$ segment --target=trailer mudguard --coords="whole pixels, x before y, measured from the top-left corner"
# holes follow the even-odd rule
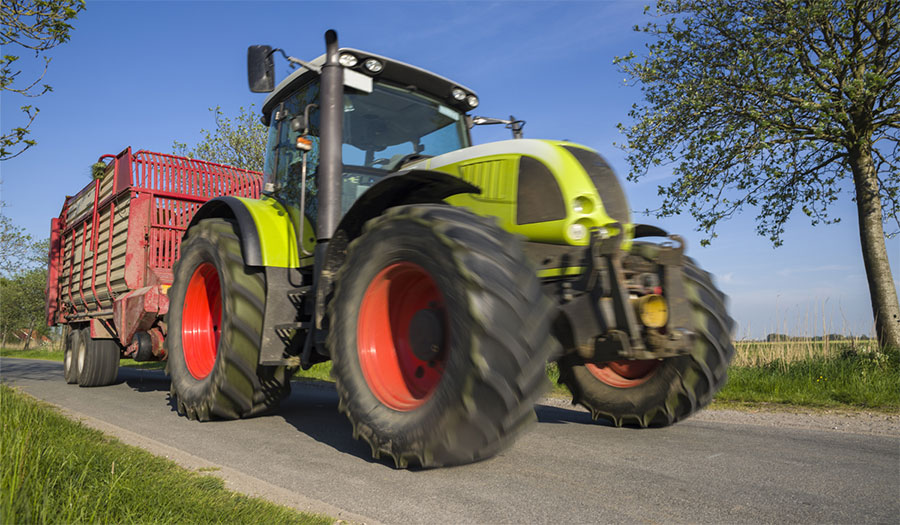
[[[192,219],[188,229],[199,221],[208,218],[219,217],[232,219],[236,221],[240,230],[240,236],[245,262],[249,266],[261,266],[287,268],[295,268],[300,266],[300,262],[295,225],[289,210],[276,199],[265,196],[260,199],[227,196],[213,199],[204,204]]]

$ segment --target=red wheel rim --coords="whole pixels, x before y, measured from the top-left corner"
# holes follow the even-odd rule
[[[651,378],[659,366],[660,360],[622,360],[608,362],[599,364],[587,363],[586,368],[595,378],[608,385],[619,388],[631,388],[641,385]]]
[[[219,278],[215,267],[209,263],[202,263],[194,272],[188,284],[182,314],[182,346],[186,365],[191,375],[196,379],[201,380],[208,376],[212,370],[215,362],[220,335],[222,298]]]
[[[447,325],[442,295],[428,273],[418,265],[409,262],[393,263],[381,271],[368,286],[362,300],[357,328],[357,350],[363,374],[371,391],[385,406],[398,411],[410,411],[422,405],[429,399],[442,378],[447,355],[446,344]],[[431,332],[425,336],[437,338],[431,348],[434,353],[434,358],[423,360],[414,353],[412,339],[423,335],[414,332],[423,330],[421,321],[413,322],[414,317],[424,311],[439,323],[440,333]]]

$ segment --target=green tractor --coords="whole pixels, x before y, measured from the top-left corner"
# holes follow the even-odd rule
[[[479,103],[472,89],[422,69],[365,51],[339,48],[335,31],[326,32],[326,54],[308,63],[262,45],[248,49],[249,84],[253,92],[271,92],[263,105],[263,122],[269,127],[264,198],[219,197],[205,204],[194,217],[184,237],[171,288],[167,338],[172,394],[179,412],[195,419],[247,417],[273,409],[288,392],[293,371],[330,359],[341,410],[351,421],[354,436],[369,443],[374,457],[391,457],[398,467],[451,465],[476,461],[497,453],[534,418],[534,404],[547,386],[546,363],[557,361],[560,381],[595,418],[633,427],[672,425],[706,405],[724,382],[733,347],[725,298],[706,273],[683,255],[683,241],[658,228],[633,223],[623,190],[609,166],[594,150],[569,142],[521,139],[521,122],[469,116]],[[473,125],[499,122],[513,128],[513,140],[472,146],[470,132]],[[279,52],[300,67],[275,86],[273,54]],[[658,244],[640,239],[664,237]]]

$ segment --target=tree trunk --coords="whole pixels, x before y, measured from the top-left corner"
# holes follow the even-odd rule
[[[32,338],[34,333],[34,328],[35,322],[33,318],[32,320],[29,327],[24,346],[23,350],[27,350],[29,347]]]
[[[882,210],[877,175],[870,150],[859,147],[850,149],[850,163],[855,185],[860,237],[863,259],[866,271],[878,342],[882,348],[889,347],[900,348],[900,306],[889,263],[884,234]]]

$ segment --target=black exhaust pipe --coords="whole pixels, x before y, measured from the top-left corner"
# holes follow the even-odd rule
[[[318,201],[317,236],[319,242],[330,240],[340,220],[341,206],[342,148],[343,94],[343,70],[339,63],[337,31],[329,30],[325,33],[326,51],[326,60],[322,70],[320,88],[320,116],[321,120],[320,139],[320,154],[318,170],[318,184],[319,188]]]

